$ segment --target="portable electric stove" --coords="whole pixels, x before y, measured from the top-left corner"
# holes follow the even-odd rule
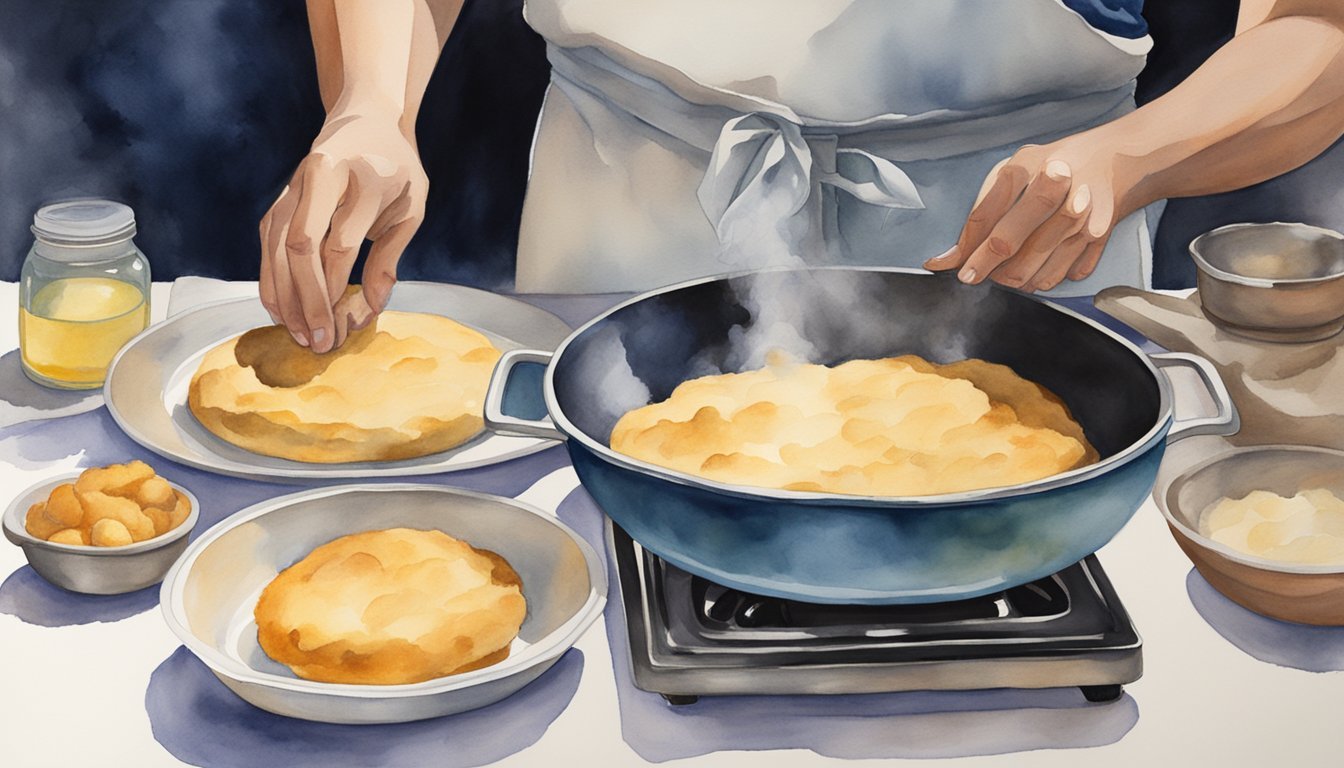
[[[812,604],[751,594],[721,586],[672,566],[644,549],[608,519],[608,548],[614,555],[629,634],[635,684],[676,704],[693,704],[700,695],[757,694],[822,694],[1079,686],[1088,701],[1101,702],[1119,698],[1123,684],[1138,680],[1142,671],[1140,638],[1094,555],[1047,578],[975,599],[924,605],[858,606]]]

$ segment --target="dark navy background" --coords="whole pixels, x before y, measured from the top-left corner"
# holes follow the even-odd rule
[[[0,279],[15,280],[31,237],[27,227],[42,202],[91,194],[123,200],[136,209],[141,231],[138,241],[151,260],[157,280],[190,273],[242,280],[255,278],[258,257],[256,225],[321,125],[322,115],[302,0],[3,0],[0,4]],[[402,261],[401,276],[506,288],[511,278],[530,139],[548,74],[542,43],[521,21],[521,0],[468,0],[428,90],[420,118],[421,151],[431,183],[427,220]],[[1193,236],[1218,224],[1241,220],[1301,220],[1338,228],[1344,226],[1344,208],[1336,199],[1344,152],[1335,152],[1304,169],[1246,192],[1171,202],[1159,231],[1156,276],[1159,287],[1192,284],[1193,274],[1183,250]],[[1150,99],[1176,84],[1232,33],[1236,0],[1149,3],[1144,13],[1156,46],[1140,84],[1140,100]],[[1069,0],[1068,5],[1124,15],[1138,0]]]
[[[323,118],[303,0],[0,0],[0,279],[15,280],[29,243],[31,215],[42,202],[78,196],[106,196],[126,202],[136,210],[140,231],[137,242],[150,258],[155,280],[193,274],[255,280],[258,264],[257,224],[318,132]],[[496,287],[510,282],[530,142],[548,73],[542,41],[521,21],[521,0],[468,0],[429,88],[419,121],[421,154],[431,181],[428,218],[402,261],[401,277],[445,280]]]

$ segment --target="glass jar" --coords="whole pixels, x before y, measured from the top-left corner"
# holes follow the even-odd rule
[[[35,213],[32,229],[36,239],[22,267],[19,291],[19,335],[23,372],[42,385],[65,389],[92,389],[102,386],[110,362],[123,345],[149,325],[151,272],[148,261],[132,240],[136,232],[134,213],[127,205],[105,200],[76,200],[45,206]]]

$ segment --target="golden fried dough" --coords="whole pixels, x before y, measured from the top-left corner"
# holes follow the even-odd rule
[[[762,487],[871,496],[918,496],[1003,486],[1032,481],[1097,461],[1097,454],[1060,400],[1040,386],[1025,380],[1006,367],[974,359],[938,366],[913,355],[876,360],[854,360],[835,366],[780,363],[752,371],[703,377],[680,384],[667,400],[628,412],[614,426],[610,443],[616,451],[653,464],[726,483]]]
[[[153,522],[133,500],[109,495],[95,491],[80,495],[87,515],[92,521],[95,529],[98,523],[107,520],[115,521],[128,531],[134,542],[152,538],[155,534]]]
[[[249,330],[239,337],[234,349],[235,359],[239,365],[251,368],[260,382],[269,387],[296,387],[306,384],[329,367],[336,359],[361,352],[372,340],[376,332],[374,323],[352,332],[340,347],[324,354],[320,354],[298,344],[287,329],[280,325],[266,326]]]
[[[91,543],[96,546],[124,546],[133,543],[134,539],[127,526],[118,520],[110,518],[99,519],[91,528]]]
[[[176,494],[166,480],[156,476],[148,479],[141,483],[135,494],[134,499],[139,506],[144,509],[156,508],[170,510],[176,502]]]
[[[348,535],[326,543],[280,573],[264,589],[254,610],[260,646],[270,658],[286,665],[299,677],[324,682],[371,684],[413,683],[477,668],[504,659],[527,613],[518,576],[504,559],[439,532],[396,528]]]
[[[116,464],[105,467],[88,469],[83,472],[75,484],[75,489],[81,493],[96,491],[119,497],[133,496],[140,483],[154,476],[154,470],[143,461],[134,460],[125,464]]]
[[[87,545],[91,543],[91,539],[89,535],[80,530],[74,529],[63,529],[51,535],[47,540],[52,542],[70,545]]]
[[[51,492],[48,498],[44,514],[54,523],[63,528],[71,528],[79,526],[84,515],[84,511],[73,484],[66,483],[58,486]]]
[[[191,511],[187,497],[174,489],[146,463],[137,460],[128,463],[85,469],[74,482],[59,485],[51,491],[46,501],[32,505],[25,516],[25,528],[31,536],[58,543],[103,546],[122,546],[161,535],[183,523]]]
[[[276,372],[267,377],[305,383],[292,387],[266,386],[253,368],[239,363],[236,337],[207,352],[189,387],[189,409],[208,430],[226,441],[257,453],[298,461],[321,463],[397,460],[441,452],[467,441],[483,428],[482,409],[486,387],[500,352],[483,335],[445,317],[429,314],[388,311],[378,315],[376,331],[366,330],[335,352],[322,356],[321,366],[304,363],[289,371],[287,359],[251,349],[243,356],[251,363]],[[249,346],[264,346],[265,340],[249,342]]]
[[[58,531],[62,530],[63,526],[52,520],[45,514],[47,506],[46,502],[39,502],[30,506],[25,517],[25,529],[29,534],[41,539],[47,540]]]
[[[191,503],[185,495],[179,492],[175,492],[176,500],[174,507],[170,514],[171,527],[176,527],[186,520],[191,511]]]

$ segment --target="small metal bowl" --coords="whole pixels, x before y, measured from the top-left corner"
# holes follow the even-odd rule
[[[184,522],[167,532],[153,538],[119,547],[104,547],[55,543],[36,538],[25,530],[25,514],[33,504],[47,499],[53,489],[62,484],[75,482],[81,472],[74,472],[51,478],[29,488],[13,499],[3,515],[4,536],[22,549],[33,569],[50,583],[73,592],[98,595],[122,594],[145,588],[160,582],[178,557],[187,547],[189,534],[199,519],[200,503],[190,491],[170,482],[173,489],[184,494],[191,504],[190,514]]]
[[[165,578],[160,594],[162,611],[170,629],[232,691],[255,706],[277,714],[314,721],[351,724],[407,722],[480,708],[511,695],[549,669],[602,613],[607,589],[604,566],[595,551],[579,535],[552,516],[513,499],[432,485],[372,484],[339,486],[305,491],[264,501],[229,517],[198,537]],[[506,659],[483,668],[412,684],[372,685],[328,683],[297,678],[289,668],[269,658],[259,645],[253,611],[261,592],[280,572],[320,545],[347,534],[391,527],[438,530],[504,557],[518,573],[527,605],[526,617]]]
[[[1289,497],[1304,489],[1323,487],[1344,498],[1344,451],[1303,446],[1273,445],[1232,449],[1184,470],[1156,500],[1175,540],[1207,582],[1224,595],[1251,611],[1274,618],[1303,624],[1344,626],[1344,566],[1290,564],[1244,554],[1198,533],[1201,512],[1223,497],[1240,498],[1255,490],[1265,490]]]
[[[1344,329],[1344,234],[1299,223],[1240,223],[1217,228],[1194,239],[1188,247],[1196,267],[1199,296],[1207,318],[1232,333],[1259,340],[1286,342],[1306,342],[1329,338]]]

